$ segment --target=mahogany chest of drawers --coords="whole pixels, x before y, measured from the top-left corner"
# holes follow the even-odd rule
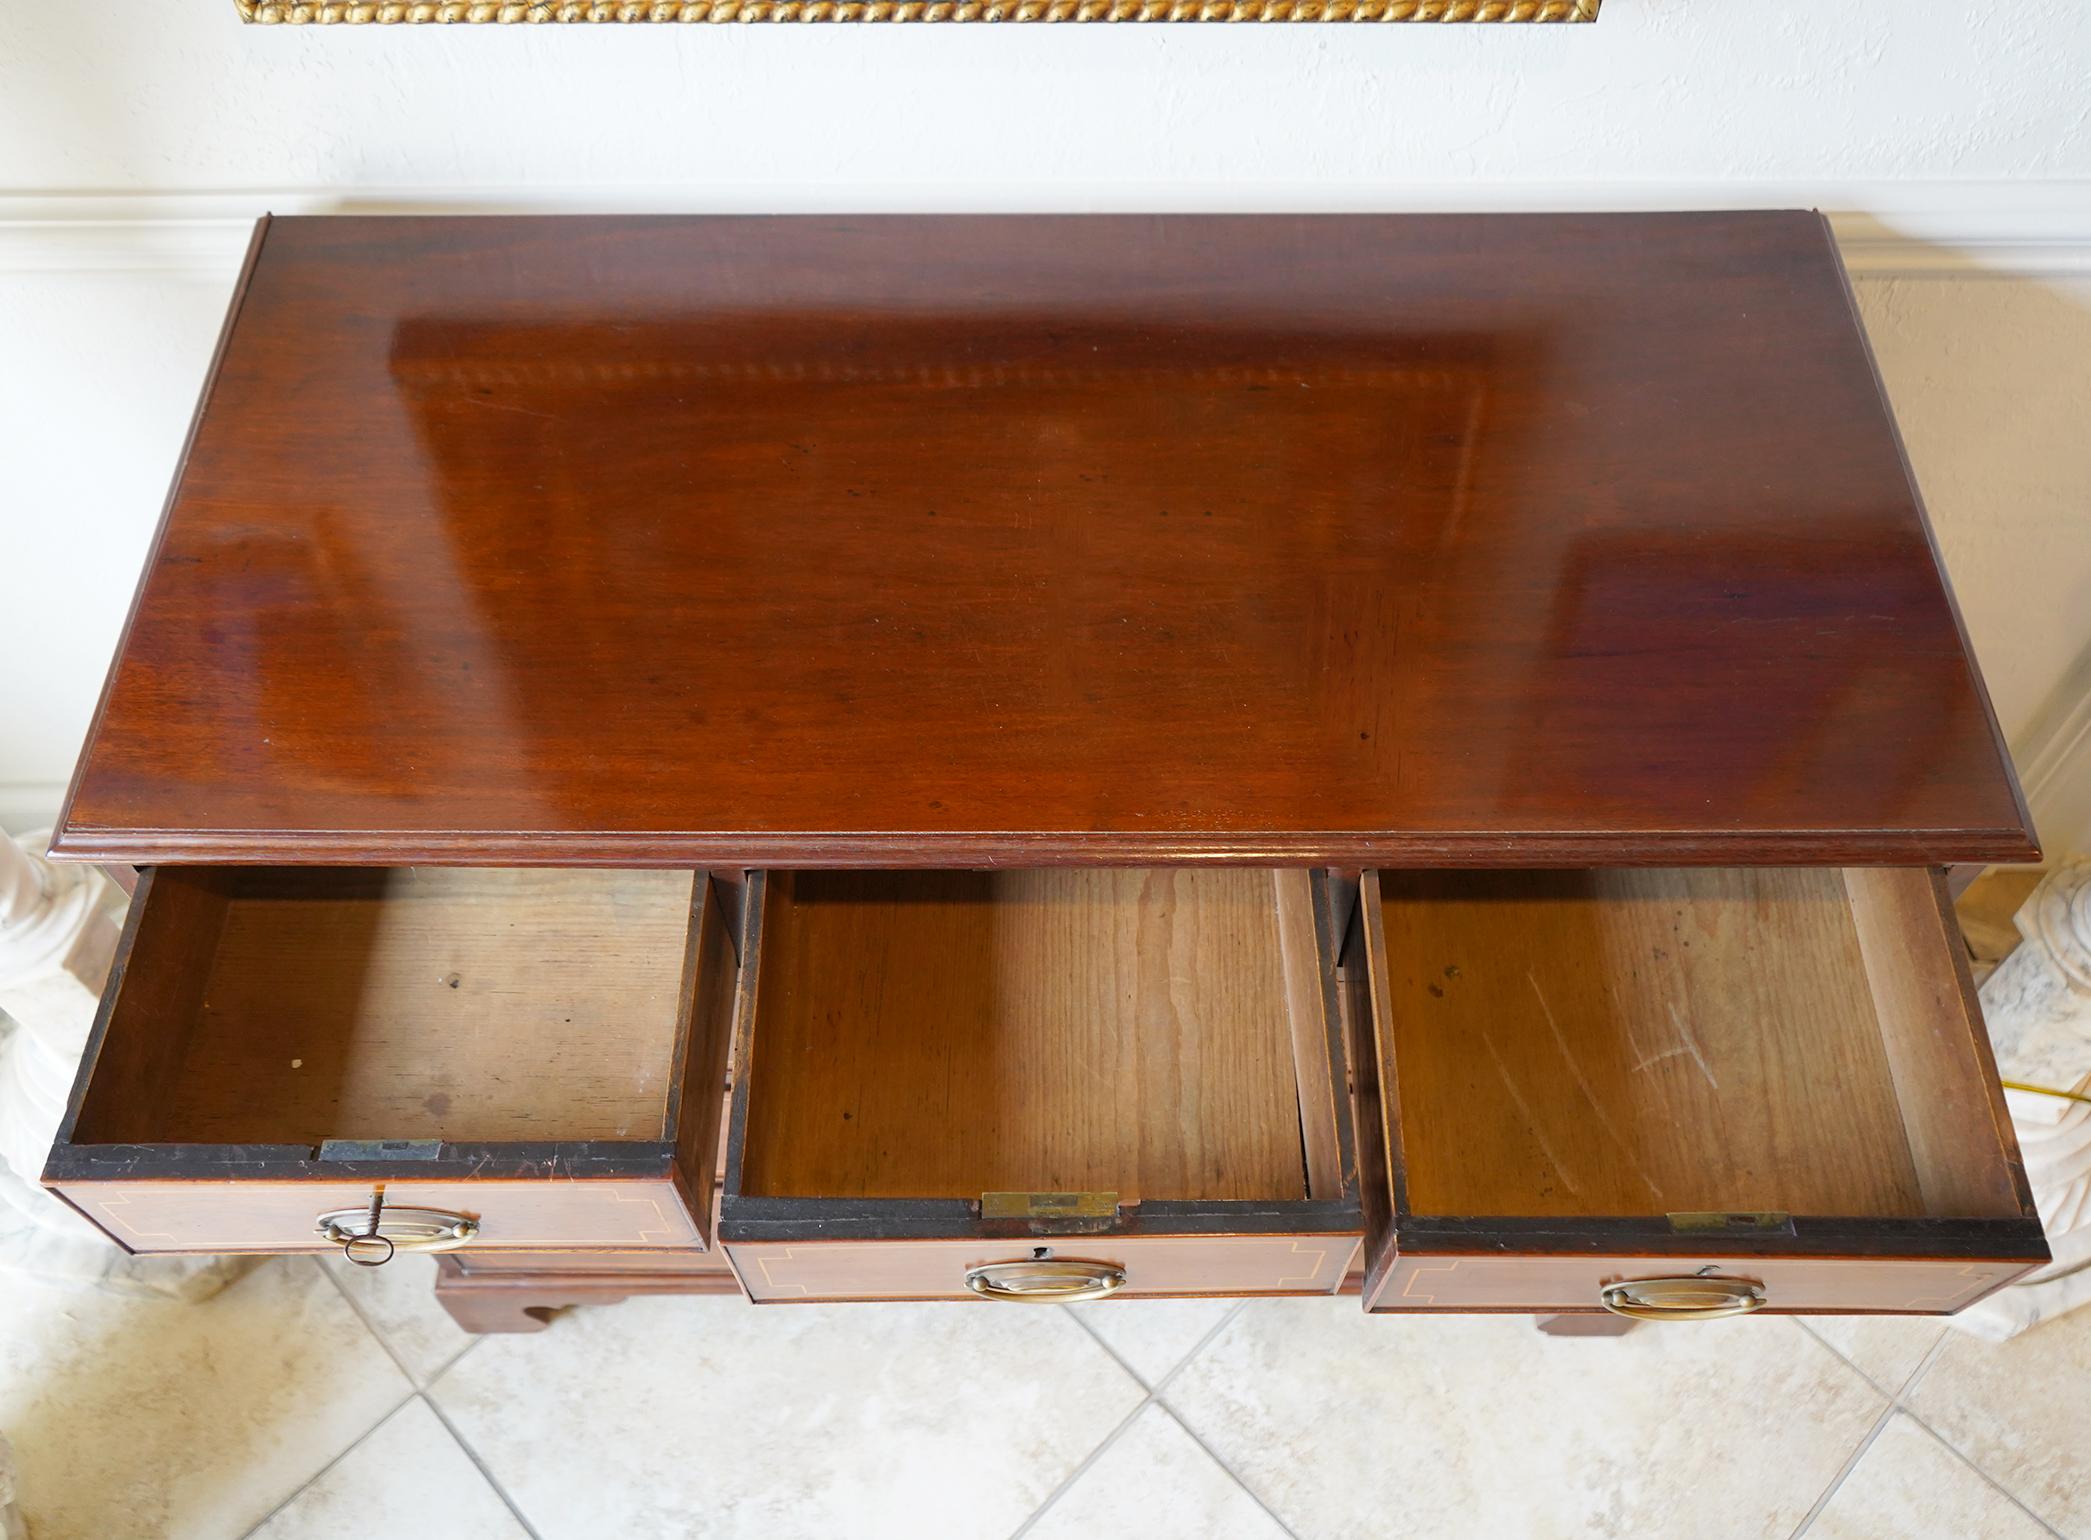
[[[525,1303],[666,1288],[736,1287],[756,1302],[1361,1292],[1378,1311],[1953,1311],[2046,1258],[1938,869],[2033,856],[2032,836],[1823,221],[1779,213],[1577,217],[293,219],[259,227],[53,849],[145,870],[47,1182],[133,1251],[445,1250],[446,1290]]]

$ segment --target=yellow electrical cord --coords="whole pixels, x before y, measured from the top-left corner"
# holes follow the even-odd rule
[[[2000,1082],[2003,1087],[2007,1089],[2049,1096],[2081,1103],[2091,1104],[2091,1094],[2065,1090],[2013,1080],[2005,1079]]]

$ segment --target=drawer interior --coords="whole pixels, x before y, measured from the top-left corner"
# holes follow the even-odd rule
[[[1305,871],[1178,868],[770,873],[761,900],[758,979],[744,1002],[748,1082],[739,1191],[751,1197],[978,1199],[984,1192],[1117,1192],[1122,1204],[1146,1200],[1292,1200],[1338,1194],[1336,1161],[1303,1156],[1303,1104],[1328,1100],[1331,1069],[1318,998],[1322,975]]]
[[[73,1134],[75,1143],[319,1144],[327,1139],[494,1141],[660,1140],[669,1133],[684,1020],[694,878],[690,871],[403,869],[159,868]]]
[[[1603,1216],[1730,1211],[1916,1218],[2019,1218],[2022,1206],[1989,1066],[1934,876],[1928,871],[1807,869],[1382,872],[1378,876],[1385,956],[1381,1030],[1391,1034],[1391,1072],[1408,1212],[1451,1216]]]

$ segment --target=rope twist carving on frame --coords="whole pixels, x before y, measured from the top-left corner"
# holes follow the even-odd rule
[[[263,24],[416,24],[878,22],[1594,22],[1602,0],[234,0],[244,21]]]

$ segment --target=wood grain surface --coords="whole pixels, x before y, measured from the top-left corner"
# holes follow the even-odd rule
[[[1856,900],[1838,869],[1753,869],[1381,874],[1390,1021],[1409,1200],[1416,1213],[1447,1215],[1620,1215],[1727,1210],[1882,1216],[2008,1216],[2020,1211],[1993,1124],[1963,1125],[1968,1137],[1927,1143],[1921,1171],[1910,1140],[1911,1112],[1936,1123],[1935,1103],[1963,1101],[1982,1084],[1964,1057],[1950,1071],[1915,1068],[1898,1081],[1893,1055],[1905,1043],[1972,1034],[1957,995],[1920,997],[1891,977],[1877,1002],[1853,909],[1884,926],[1905,925],[1928,904],[1934,926],[1920,938],[1936,963],[1945,960],[1926,871],[1869,872]],[[1968,1168],[1950,1182],[1930,1166]],[[1951,1194],[1954,1206],[1933,1208],[1930,1194]]]
[[[1941,873],[1853,868],[1843,873],[1855,927],[1926,1210],[1936,1214],[2032,1212],[2033,1203],[1982,1013],[1970,975],[1968,955]]]
[[[1363,1288],[1368,1310],[1593,1310],[1605,1282],[1710,1271],[1763,1283],[1772,1309],[1950,1312],[2050,1259],[1948,920],[1945,887],[1934,869],[1764,869],[1365,874],[1345,962],[1345,1003],[1354,1045],[1367,1272]]]
[[[1280,864],[1540,865],[2025,859],[2033,842],[1823,221],[1803,213],[1622,216],[277,219],[261,234],[60,826],[60,854],[114,861],[953,867],[1219,858]]]
[[[161,1044],[170,1063],[149,1082],[96,1076],[73,1138],[81,1143],[317,1144],[326,1139],[489,1141],[660,1140],[667,1136],[686,945],[692,922],[692,873],[665,871],[558,871],[417,868],[382,871],[292,870],[157,873],[152,897],[169,942],[192,927],[175,909],[178,895],[214,885],[222,898],[212,949],[188,960],[130,964],[140,980],[183,971],[196,996],[192,1014],[160,1014],[144,996],[112,1031],[107,1064]],[[703,1156],[716,1147],[716,1122],[707,1123]]]
[[[753,1196],[975,1198],[988,1191],[1116,1191],[1127,1205],[1146,1199],[1305,1199],[1300,1100],[1283,947],[1305,950],[1298,967],[1316,972],[1314,932],[1279,927],[1278,873],[1224,868],[772,874],[767,896],[745,1139],[743,1191]]]

